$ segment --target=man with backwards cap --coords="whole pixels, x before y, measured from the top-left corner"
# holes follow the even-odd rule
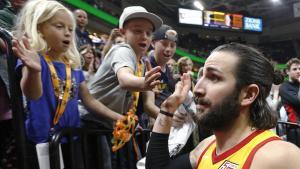
[[[154,50],[149,57],[152,67],[161,66],[161,75],[158,79],[160,83],[155,89],[155,105],[159,107],[161,106],[162,102],[174,92],[177,81],[174,77],[172,70],[168,67],[167,63],[172,59],[175,53],[178,41],[178,35],[176,31],[171,27],[164,24],[158,30],[154,32],[151,46],[155,49]],[[169,147],[170,155],[174,155],[180,152],[183,146],[186,144],[183,152],[187,151],[193,147],[193,136],[187,141],[189,137],[195,126],[191,117],[193,110],[192,105],[192,92],[190,92],[189,97],[191,98],[182,103],[186,106],[181,106],[174,115],[173,119],[173,123],[172,135],[169,139]],[[179,137],[183,137],[180,140]],[[183,132],[186,134],[181,134]]]
[[[150,62],[152,66],[153,67],[160,66],[161,68],[161,77],[159,77],[160,83],[156,88],[158,90],[155,97],[155,105],[160,106],[163,101],[174,92],[176,82],[173,78],[172,72],[166,64],[173,57],[175,53],[177,42],[177,32],[167,25],[162,25],[155,33],[154,31],[152,42],[151,44],[154,49],[154,50],[149,57]]]
[[[152,67],[161,66],[161,72],[160,70],[161,76],[156,80],[160,80],[160,84],[156,85],[154,90],[155,94],[155,105],[160,107],[161,103],[173,93],[175,89],[176,79],[173,78],[173,73],[167,65],[168,61],[173,58],[176,50],[178,38],[177,32],[171,27],[167,25],[163,24],[158,30],[153,33],[152,43],[151,44],[154,49],[154,51],[150,54],[149,59]],[[181,127],[185,120],[185,116],[181,115],[180,113],[176,113],[172,124],[176,127]],[[154,112],[160,112],[158,110]],[[154,117],[158,116],[156,114]],[[151,95],[149,94],[151,98]]]

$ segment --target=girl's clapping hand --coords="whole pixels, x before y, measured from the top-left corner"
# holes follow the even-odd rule
[[[31,48],[29,42],[28,38],[24,36],[22,39],[22,41],[16,40],[17,39],[12,40],[13,44],[13,48],[12,49],[14,53],[23,63],[28,69],[29,71],[40,72],[41,72],[41,68],[40,59],[36,51]]]

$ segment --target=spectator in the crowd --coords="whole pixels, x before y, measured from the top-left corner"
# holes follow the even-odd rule
[[[193,64],[192,60],[188,57],[182,57],[177,61],[178,69],[179,72],[182,76],[185,73],[187,73],[191,75],[192,77],[193,73],[192,71],[193,65]]]
[[[172,73],[176,73],[177,69],[177,63],[175,59],[172,58],[170,59],[169,60],[166,64],[169,68]]]
[[[133,110],[136,108],[139,97],[139,91],[144,91],[151,90],[160,82],[156,80],[160,75],[160,67],[158,67],[151,69],[150,62],[145,62],[148,70],[145,75],[145,77],[141,77],[144,73],[144,66],[142,63],[141,59],[146,53],[150,45],[152,38],[152,33],[161,26],[162,20],[157,15],[150,13],[144,8],[140,6],[132,6],[124,9],[124,10],[119,20],[119,24],[120,32],[123,36],[125,40],[125,43],[116,44],[111,48],[91,82],[89,88],[92,95],[113,110],[123,115],[125,115],[129,110]],[[102,128],[113,129],[113,121],[108,119],[98,118],[94,116],[93,112],[87,110],[82,107],[81,106],[82,120],[85,126],[97,126],[97,128]],[[109,147],[107,142],[103,139],[101,144],[102,148]],[[124,160],[129,159],[122,156],[123,160],[122,163],[127,163]],[[102,156],[109,158],[109,153]],[[123,166],[114,166],[117,168],[123,168]],[[124,153],[121,148],[119,151]],[[111,160],[107,159],[108,163]]]
[[[10,108],[9,91],[9,85],[7,67],[7,59],[4,53],[5,47],[4,43],[0,38],[0,141],[1,139],[0,146],[0,168],[7,168],[7,169],[16,167],[17,164],[15,139],[12,120],[12,113]],[[11,32],[15,22],[17,13],[21,8],[27,0],[11,0],[6,2],[4,8],[0,10],[0,29],[4,29],[3,31]]]
[[[76,20],[76,39],[77,47],[80,48],[80,46],[84,45],[85,44],[90,44],[92,47],[92,41],[89,36],[89,32],[86,29],[86,27],[88,23],[88,16],[87,14],[84,10],[80,9],[76,9],[74,12],[74,13]]]
[[[152,67],[161,66],[161,72],[160,70],[161,75],[158,79],[160,82],[160,84],[156,85],[153,91],[142,92],[143,98],[143,103],[146,105],[150,104],[154,104],[159,107],[162,102],[166,98],[174,91],[176,82],[173,77],[173,73],[170,70],[168,66],[167,68],[166,62],[173,57],[176,49],[178,37],[177,38],[177,33],[174,29],[167,25],[162,25],[158,30],[154,32],[152,43],[153,50],[148,53],[149,58],[145,56],[145,59],[150,61]],[[158,110],[153,114],[145,110],[146,114],[142,113],[144,119],[145,116],[145,121],[140,125],[145,128],[152,128],[153,124],[158,112]],[[169,37],[165,36],[168,30]]]
[[[18,12],[22,7],[27,0],[11,0],[7,2],[6,6],[2,9],[0,11],[0,27],[9,31],[12,29],[16,18],[16,16]]]
[[[95,63],[96,69],[97,71],[100,65],[101,65],[102,59],[102,51],[103,47],[105,44],[104,40],[103,40],[99,37],[98,36],[96,33],[92,33],[94,34],[89,36],[91,39],[93,44],[93,48],[95,52],[96,56],[95,54]]]
[[[193,70],[193,61],[188,57],[180,57],[182,58],[178,59],[177,63],[178,67],[178,71],[181,77],[184,73],[190,74],[189,75],[191,76],[192,84],[191,89],[193,92],[193,89],[196,83],[196,79],[194,78],[192,68]],[[177,79],[180,80],[180,79],[181,78]]]
[[[177,61],[175,59],[171,58],[167,63],[167,65],[172,73],[173,73],[173,78],[175,79],[179,79],[181,75],[179,74],[178,69]]]
[[[153,33],[152,41],[151,45],[153,49],[151,52],[148,52],[148,56],[144,56],[143,59],[145,61],[150,61],[152,67],[161,66],[161,72],[160,70],[161,76],[156,80],[160,80],[160,84],[156,85],[152,91],[146,91],[141,93],[143,99],[139,103],[144,105],[138,107],[137,113],[139,120],[139,127],[145,129],[152,129],[155,119],[159,111],[158,107],[161,103],[166,98],[173,93],[175,86],[176,82],[173,78],[173,75],[169,68],[166,66],[167,61],[173,57],[176,49],[178,37],[177,36],[177,32],[171,27],[167,25],[163,25]],[[185,119],[185,116],[180,114],[176,115],[177,125],[181,127],[184,122],[181,118]],[[144,159],[141,161],[139,161],[138,167],[139,169],[143,163],[144,165]],[[139,142],[142,148],[146,143]],[[137,140],[140,141],[144,141],[150,139],[145,137],[144,136],[144,140]],[[149,110],[147,105],[153,105],[149,106],[154,110]]]
[[[288,76],[288,81],[286,81],[281,85],[280,90],[280,95],[282,99],[282,102],[289,116],[289,121],[291,122],[295,122],[299,123],[300,121],[300,90],[299,86],[300,82],[300,59],[296,58],[291,58],[287,63],[287,69],[286,69]]]
[[[82,69],[85,79],[85,80],[88,84],[90,80],[94,76],[97,70],[97,68],[95,64],[95,58],[96,54],[94,49],[88,44],[87,44],[80,47],[79,51],[82,57]]]
[[[156,92],[155,99],[155,105],[160,106],[163,101],[174,92],[176,81],[173,77],[173,74],[168,66],[166,65],[169,60],[174,56],[177,44],[178,36],[176,31],[171,27],[167,25],[162,25],[155,33],[154,31],[152,42],[153,51],[151,55],[149,55],[149,59],[152,66],[153,67],[160,66],[161,68],[161,76],[157,79],[160,80],[160,84],[155,87],[157,94]]]
[[[2,0],[4,1],[0,1],[0,9],[3,9],[6,5],[8,3],[7,0]]]
[[[121,33],[120,33],[119,29],[115,28],[113,29],[112,29],[109,37],[105,44],[105,46],[103,48],[102,52],[102,56],[105,57],[105,56],[109,50],[110,50],[112,46],[119,43],[123,43],[124,42],[124,38],[123,38]]]
[[[148,70],[145,77],[139,77],[136,73],[137,71],[142,72],[145,70],[141,66],[141,58],[146,53],[151,41],[153,31],[159,27],[162,21],[159,17],[146,11],[143,7],[137,6],[124,8],[123,14],[120,18],[120,31],[125,39],[125,43],[116,44],[116,45],[112,47],[111,51],[103,61],[102,65],[96,73],[89,89],[96,98],[105,102],[105,104],[112,108],[119,113],[124,114],[127,112],[129,97],[125,97],[129,91],[145,91],[150,90],[160,82],[155,80],[160,74],[160,68],[159,67]],[[98,119],[100,123],[104,123],[107,128],[112,129],[112,123],[105,120]],[[90,117],[93,121],[96,119],[93,114],[86,111],[84,114],[83,119]],[[139,33],[132,33],[135,27],[138,29]],[[114,93],[118,93],[119,96],[117,100]],[[137,15],[139,11],[144,15]],[[135,24],[139,25],[135,26]]]
[[[230,168],[289,169],[298,169],[300,166],[300,152],[299,148],[292,144],[281,140],[276,134],[269,130],[276,125],[277,119],[271,111],[266,102],[266,98],[270,91],[271,85],[280,83],[276,77],[273,67],[263,55],[255,49],[241,44],[231,43],[215,48],[204,64],[203,75],[196,85],[194,92],[197,109],[195,119],[199,125],[214,130],[214,135],[202,141],[194,150],[187,154],[171,160],[167,149],[169,132],[172,124],[172,119],[173,113],[184,100],[190,88],[190,75],[184,74],[176,86],[175,93],[168,98],[162,104],[160,113],[157,118],[151,136],[146,158],[146,169],[169,168],[187,169],[198,168]]]
[[[19,16],[15,33],[16,39],[13,40],[13,50],[15,55],[20,59],[17,65],[17,70],[22,69],[22,76],[20,84],[22,91],[26,97],[29,112],[25,123],[27,137],[30,143],[29,146],[33,156],[29,156],[34,158],[28,162],[33,164],[31,169],[38,168],[34,155],[35,145],[40,143],[44,143],[49,141],[53,132],[57,132],[66,127],[79,127],[80,121],[78,106],[79,98],[85,106],[99,116],[114,120],[123,119],[123,116],[109,109],[90,95],[82,72],[80,68],[80,55],[77,51],[74,32],[76,25],[72,12],[57,1],[47,0],[30,0],[23,8]],[[63,154],[66,168],[70,168],[70,157]],[[80,147],[74,139],[75,151],[79,157],[80,155]],[[70,147],[62,143],[63,152]]]
[[[286,70],[288,75],[288,81],[285,81],[280,87],[280,93],[279,93],[281,97],[282,103],[288,115],[288,121],[296,123],[300,123],[300,86],[299,88],[300,82],[300,59],[296,58],[292,58],[287,62],[287,66]],[[296,129],[290,128],[288,131],[287,136],[288,141],[289,141],[296,143],[299,147],[300,145],[300,128]]]
[[[155,31],[153,35],[152,46],[154,50],[149,57],[150,62],[152,67],[161,66],[161,72],[160,70],[161,75],[158,79],[161,83],[154,88],[155,96],[155,105],[160,107],[163,101],[167,98],[174,92],[175,88],[176,81],[173,77],[173,74],[167,65],[167,63],[174,55],[176,50],[178,39],[178,35],[176,31],[171,27],[167,25],[163,25],[156,31]],[[183,111],[182,109],[178,109],[173,118],[173,127],[178,129],[183,127],[184,123],[190,124],[190,133],[185,137],[189,137],[193,130],[195,126],[191,117],[192,115],[190,108],[191,103],[183,106]],[[188,140],[187,146],[193,147],[192,139],[185,138]],[[181,147],[177,145],[177,149],[181,149],[184,145],[184,143]],[[178,152],[173,154],[178,154],[179,150],[176,151]],[[192,96],[192,92],[190,95]],[[189,130],[184,130],[187,131]]]

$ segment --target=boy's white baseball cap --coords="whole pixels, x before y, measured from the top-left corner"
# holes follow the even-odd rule
[[[144,7],[140,6],[130,6],[125,8],[124,8],[123,12],[120,17],[119,20],[119,28],[123,28],[125,22],[131,19],[138,18],[143,18],[148,20],[153,23],[154,29],[153,31],[157,30],[162,24],[163,23],[162,19],[158,16],[154,14],[147,11]]]

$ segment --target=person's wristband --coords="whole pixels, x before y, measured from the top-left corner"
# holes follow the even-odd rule
[[[169,117],[173,117],[173,114],[162,110],[160,108],[160,113],[165,115]]]

